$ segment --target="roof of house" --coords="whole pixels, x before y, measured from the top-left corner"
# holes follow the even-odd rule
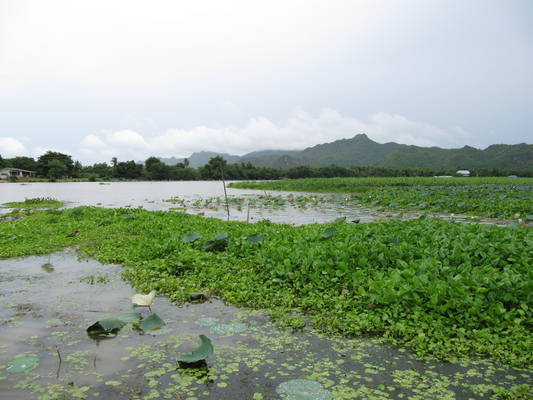
[[[17,168],[6,167],[4,168],[0,168],[0,171],[19,171],[23,172],[34,173],[35,171],[26,170]]]

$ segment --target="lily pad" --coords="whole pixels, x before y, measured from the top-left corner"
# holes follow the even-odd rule
[[[203,250],[212,251],[220,251],[224,249],[227,245],[227,241],[228,235],[227,233],[223,233],[213,237],[206,242],[205,242],[203,246]]]
[[[215,317],[202,317],[197,320],[196,320],[195,324],[199,325],[200,326],[206,327],[215,325],[219,323],[219,319]]]
[[[190,353],[181,354],[177,357],[177,361],[182,365],[187,366],[187,364],[194,364],[200,361],[204,360],[214,353],[214,349],[211,340],[204,335],[199,335],[202,342],[200,346],[196,349]]]
[[[39,360],[36,356],[26,356],[22,357],[18,357],[8,363],[6,370],[7,372],[15,374],[16,373],[21,373],[30,371],[37,367]]]
[[[321,233],[320,238],[320,239],[325,240],[329,239],[338,231],[333,227],[328,227]]]
[[[192,243],[201,238],[202,238],[202,235],[197,233],[193,233],[181,238],[182,242],[187,243]]]
[[[147,335],[154,336],[159,336],[171,333],[173,332],[173,329],[169,328],[161,328],[159,329],[155,329],[149,330],[145,332]]]
[[[156,330],[166,325],[166,323],[156,314],[152,314],[147,317],[141,320],[139,327],[144,331]]]
[[[285,398],[288,400],[331,400],[331,395],[330,391],[324,389],[320,383],[315,381],[303,379],[295,379],[280,384],[275,391],[279,394],[286,394]]]
[[[98,321],[92,325],[87,328],[87,332],[89,336],[93,337],[106,336],[117,333],[121,329],[128,323],[118,318],[108,318],[104,319]]]
[[[261,234],[254,234],[249,236],[245,239],[250,243],[257,243],[262,241],[263,239],[263,235]]]
[[[118,319],[126,323],[130,323],[138,321],[141,319],[141,315],[138,313],[125,313],[115,317]]]
[[[210,330],[212,333],[222,335],[241,333],[247,330],[248,328],[247,324],[237,322],[235,323],[217,324],[212,326]]]

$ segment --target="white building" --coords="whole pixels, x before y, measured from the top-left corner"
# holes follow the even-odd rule
[[[461,176],[468,177],[470,176],[470,171],[468,170],[460,170],[456,171],[456,174]]]
[[[19,178],[30,177],[36,172],[32,171],[14,168],[0,168],[0,179],[7,179],[12,176]]]

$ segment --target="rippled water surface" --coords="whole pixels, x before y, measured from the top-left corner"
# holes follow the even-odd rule
[[[0,204],[15,201],[23,201],[28,198],[49,197],[68,202],[67,207],[83,205],[94,205],[106,207],[142,207],[149,210],[174,210],[227,219],[227,213],[224,203],[224,191],[222,183],[217,181],[181,181],[177,182],[121,182],[99,183],[95,182],[63,183],[46,183],[0,184]],[[304,224],[319,222],[328,222],[344,215],[348,221],[367,222],[386,219],[390,216],[359,206],[342,206],[337,200],[342,199],[342,195],[321,195],[296,193],[292,196],[312,196],[318,198],[332,198],[328,200],[296,207],[288,202],[282,205],[266,204],[254,205],[254,200],[261,196],[279,196],[285,198],[292,193],[283,192],[248,190],[227,188],[227,193],[230,199],[242,199],[240,207],[230,204],[230,220],[248,221],[252,222],[265,219],[280,223]],[[165,201],[171,199],[185,200],[186,205]],[[205,200],[217,198],[210,203],[206,207]]]

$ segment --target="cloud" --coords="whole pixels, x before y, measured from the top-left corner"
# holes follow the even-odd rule
[[[404,116],[380,112],[372,115],[365,120],[345,116],[333,109],[322,109],[317,116],[303,111],[298,111],[283,124],[277,124],[268,118],[261,116],[249,119],[243,126],[229,126],[217,128],[204,126],[198,126],[188,130],[172,128],[156,136],[144,137],[138,132],[131,130],[122,130],[105,134],[85,136],[81,144],[81,154],[92,159],[107,160],[114,155],[123,160],[128,159],[143,160],[150,156],[167,157],[186,157],[196,151],[215,151],[241,155],[256,150],[273,149],[297,150],[318,144],[345,138],[350,138],[357,134],[365,133],[372,139],[381,143],[392,141],[412,145],[450,147],[463,145],[469,134],[460,128],[456,127],[449,130],[440,128],[425,122],[411,120]]]
[[[18,156],[24,156],[28,155],[28,151],[24,145],[19,140],[9,137],[0,137],[0,155],[4,158],[8,158]]]
[[[141,150],[141,151],[147,149],[147,144],[144,139],[143,136],[138,133],[131,130],[122,130],[109,134],[107,137],[107,142],[112,145],[120,147],[125,147],[130,149]]]
[[[94,135],[89,135],[84,137],[81,143],[82,148],[93,149],[103,149],[107,148],[107,146],[101,139]]]

